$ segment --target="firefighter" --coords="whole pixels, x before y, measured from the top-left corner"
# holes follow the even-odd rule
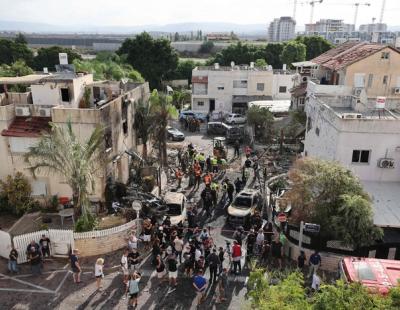
[[[201,168],[197,161],[196,162],[194,166],[194,173],[195,177],[194,184],[194,189],[199,188],[201,180],[201,176],[202,172]]]
[[[212,157],[211,159],[212,171],[214,173],[218,173],[218,159],[216,157]]]

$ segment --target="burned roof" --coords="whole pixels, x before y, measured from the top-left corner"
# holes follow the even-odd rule
[[[342,44],[337,47],[330,50],[311,60],[312,62],[328,68],[332,70],[339,70],[350,65],[367,57],[374,54],[379,51],[384,49],[388,47],[398,52],[397,50],[385,45],[378,44],[366,42],[347,42]]]
[[[39,137],[45,132],[50,132],[50,124],[51,118],[45,117],[16,117],[10,125],[9,125],[8,129],[4,129],[1,133],[2,136],[15,137],[25,137],[34,138]]]

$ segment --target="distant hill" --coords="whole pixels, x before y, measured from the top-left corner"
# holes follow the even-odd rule
[[[102,33],[119,34],[136,33],[144,31],[153,32],[169,32],[167,33],[181,32],[179,33],[201,30],[205,33],[210,32],[228,32],[233,31],[238,34],[262,34],[266,32],[266,24],[250,24],[244,25],[232,23],[221,23],[217,22],[213,23],[205,23],[201,22],[195,23],[179,23],[163,25],[122,26],[110,26],[76,25],[72,26],[52,25],[44,23],[37,23],[0,20],[0,31],[18,31],[30,33],[36,32],[37,33]]]

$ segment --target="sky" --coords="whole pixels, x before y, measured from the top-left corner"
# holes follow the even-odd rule
[[[7,20],[29,22],[38,22],[56,25],[69,26],[75,25],[130,26],[155,24],[159,25],[188,22],[227,22],[241,24],[266,24],[276,17],[283,16],[293,16],[293,0],[203,0],[199,1],[183,0],[0,0],[0,20]],[[364,23],[370,23],[374,16],[379,20],[382,0],[323,0],[323,4],[315,4],[314,21],[323,18],[331,18],[344,19],[345,22],[352,23],[354,18],[354,8],[351,4],[357,2],[369,2],[371,6],[360,6],[357,24]],[[400,25],[400,21],[397,17],[400,13],[400,0],[387,0],[384,21],[390,26]],[[310,6],[306,0],[298,0],[296,20],[299,28],[303,28],[305,23],[310,21]]]

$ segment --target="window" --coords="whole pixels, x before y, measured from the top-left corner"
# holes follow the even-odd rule
[[[372,87],[373,79],[373,74],[369,74],[368,76],[368,80],[367,87],[368,88]]]
[[[247,80],[234,80],[233,83],[233,88],[247,88]]]
[[[110,128],[107,128],[105,131],[104,135],[105,145],[106,149],[111,148],[112,148],[112,132]]]
[[[218,86],[217,89],[220,90],[224,90],[224,86]]]
[[[320,133],[320,131],[318,127],[317,127],[316,126],[315,132],[318,137]]]
[[[279,89],[279,93],[286,93],[287,91],[287,87],[285,86],[280,86]]]
[[[387,85],[388,81],[388,77],[386,74],[383,78],[383,84],[386,85]]]
[[[368,150],[353,150],[352,159],[352,163],[369,163],[370,153],[370,151]]]
[[[128,135],[128,123],[126,119],[124,122],[123,120],[122,126],[124,135]]]
[[[257,83],[257,91],[264,91],[264,83]]]
[[[389,59],[390,55],[390,53],[388,52],[382,52],[381,55],[381,59]]]
[[[62,88],[60,89],[61,93],[61,98],[62,102],[70,102],[70,96],[69,89],[67,88]]]
[[[204,106],[204,102],[202,101],[198,101],[197,104],[199,106]]]
[[[193,83],[193,94],[196,95],[207,95],[208,89],[208,84],[197,83]]]

